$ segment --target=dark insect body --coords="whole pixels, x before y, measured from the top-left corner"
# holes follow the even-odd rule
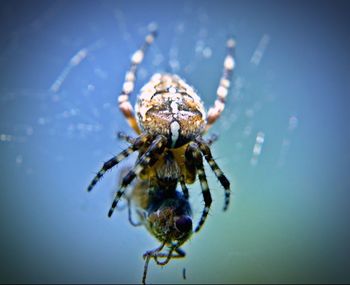
[[[145,284],[150,259],[153,258],[158,265],[164,266],[172,259],[185,257],[185,252],[180,248],[191,236],[193,232],[192,219],[192,210],[189,201],[181,191],[177,191],[176,188],[166,188],[152,187],[146,182],[142,180],[137,180],[131,193],[127,195],[129,219],[130,223],[135,226],[145,226],[152,236],[153,236],[160,242],[160,246],[154,249],[145,252],[143,256],[145,260],[144,272],[142,282]],[[138,219],[136,222],[132,217],[132,209],[135,209]]]

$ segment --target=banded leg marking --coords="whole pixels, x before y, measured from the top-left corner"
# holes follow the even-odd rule
[[[135,151],[137,148],[133,145],[124,150],[116,156],[104,163],[102,167],[91,182],[86,190],[90,192],[97,183],[102,177],[105,173],[107,171],[112,168]]]
[[[99,171],[89,185],[87,189],[90,192],[93,188],[106,172],[107,171],[112,168],[116,165],[135,151],[139,149],[147,140],[149,136],[140,136],[135,140],[134,144],[129,147],[121,152],[116,156],[112,158],[103,164],[102,168]]]
[[[203,160],[202,155],[198,148],[198,145],[195,143],[190,143],[186,151],[186,159],[192,159],[195,163],[196,170],[197,172],[201,187],[205,205],[203,210],[202,215],[196,228],[194,231],[197,232],[202,228],[209,212],[212,201],[210,191],[206,177],[206,176],[203,164]]]
[[[145,260],[144,271],[142,280],[142,284],[146,284],[146,280],[148,268],[149,262],[151,257],[153,257],[157,254],[164,248],[165,244],[165,242],[163,242],[159,247],[153,250],[147,251],[143,256],[143,257]]]
[[[134,144],[135,142],[135,138],[132,137],[122,132],[118,132],[117,135],[118,139],[123,140],[131,144]]]
[[[146,36],[145,41],[141,47],[132,55],[131,60],[131,65],[125,76],[125,80],[124,82],[122,91],[118,98],[119,107],[121,111],[125,117],[130,126],[134,129],[137,134],[140,134],[141,132],[139,128],[135,117],[133,108],[129,100],[130,94],[134,91],[134,87],[136,79],[138,65],[142,62],[146,51],[148,47],[154,40],[157,34],[155,29]]]
[[[186,185],[185,180],[183,176],[181,176],[180,179],[180,183],[185,199],[188,200],[189,198],[189,191]]]
[[[127,174],[122,180],[120,189],[116,192],[114,200],[108,213],[108,217],[111,217],[119,201],[127,187],[133,180],[143,170],[145,166],[153,166],[156,161],[154,154],[158,152],[161,153],[165,147],[167,139],[164,136],[158,135],[151,144],[147,151],[139,158],[135,164],[134,168],[130,170]]]
[[[224,67],[222,76],[220,80],[219,86],[217,90],[217,98],[214,103],[214,106],[209,109],[207,115],[207,121],[206,132],[220,116],[225,106],[226,97],[228,93],[229,88],[231,84],[231,79],[234,67],[235,67],[234,55],[234,51],[236,44],[234,39],[230,38],[227,42],[227,53],[226,57],[224,61]]]
[[[196,140],[199,146],[200,151],[202,152],[206,160],[218,179],[225,190],[225,202],[223,210],[226,211],[229,205],[230,199],[231,190],[230,189],[230,183],[229,181],[224,174],[217,164],[212,156],[210,149],[208,145],[205,141],[200,138],[197,138]]]

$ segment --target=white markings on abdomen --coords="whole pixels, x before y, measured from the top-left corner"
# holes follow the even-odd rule
[[[180,135],[180,126],[178,122],[177,121],[173,121],[170,125],[170,131],[171,135],[172,147],[174,147],[175,146],[178,139]]]

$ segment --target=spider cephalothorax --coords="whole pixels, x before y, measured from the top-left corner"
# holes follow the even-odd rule
[[[195,90],[178,76],[173,74],[155,74],[141,90],[135,106],[136,116],[128,97],[134,90],[134,85],[138,65],[142,62],[146,50],[153,41],[157,32],[153,31],[146,37],[145,42],[141,48],[135,52],[131,59],[131,66],[126,75],[122,91],[118,99],[119,107],[130,125],[139,136],[135,138],[124,135],[120,136],[130,143],[129,147],[105,163],[87,188],[89,192],[104,174],[108,170],[135,151],[138,151],[138,158],[133,169],[128,172],[122,180],[121,187],[116,194],[108,215],[111,216],[119,200],[127,187],[136,177],[162,189],[176,189],[176,185],[180,183],[184,196],[188,199],[188,192],[186,184],[193,184],[198,176],[205,204],[202,216],[195,230],[196,232],[202,227],[209,211],[212,200],[203,165],[203,156],[225,189],[225,202],[224,211],[228,207],[230,195],[230,183],[213,158],[210,149],[210,142],[203,139],[205,133],[220,116],[225,106],[225,101],[230,85],[231,76],[234,66],[233,54],[236,41],[230,38],[227,42],[227,53],[224,63],[224,68],[217,92],[217,98],[213,106],[206,113],[202,102]]]

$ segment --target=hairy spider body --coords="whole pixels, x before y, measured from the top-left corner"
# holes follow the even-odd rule
[[[205,130],[206,122],[206,113],[202,102],[200,98],[190,86],[183,80],[176,75],[168,74],[162,74],[156,73],[151,79],[142,89],[135,106],[136,118],[142,132],[146,132],[154,136],[159,135],[164,135],[167,139],[167,148],[178,148],[193,140]]]
[[[138,158],[134,167],[122,179],[121,187],[116,194],[108,215],[111,216],[126,188],[135,178],[145,181],[151,185],[155,185],[157,189],[175,189],[179,182],[185,197],[188,198],[188,190],[185,184],[192,184],[198,176],[205,204],[199,223],[194,231],[199,231],[204,223],[209,211],[212,200],[203,164],[203,156],[225,190],[225,199],[224,210],[228,208],[230,195],[230,183],[213,158],[210,149],[210,143],[202,139],[205,133],[220,116],[224,108],[234,64],[233,54],[235,42],[232,38],[227,41],[227,53],[224,63],[224,68],[217,92],[217,98],[212,108],[206,113],[202,101],[193,88],[178,76],[171,74],[155,74],[147,84],[142,87],[135,106],[136,116],[129,100],[130,95],[134,90],[134,85],[138,65],[142,62],[146,50],[153,41],[157,33],[153,31],[146,38],[142,47],[134,53],[131,59],[131,66],[125,77],[122,91],[118,99],[119,107],[130,125],[139,136],[135,139],[124,134],[120,136],[130,143],[129,147],[105,163],[87,188],[89,192],[106,172],[132,153],[138,151]]]

